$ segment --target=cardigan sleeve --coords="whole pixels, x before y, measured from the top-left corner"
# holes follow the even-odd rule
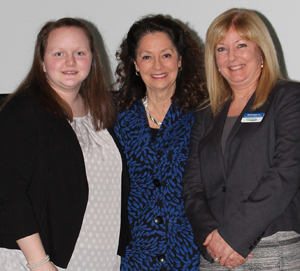
[[[183,191],[182,193],[184,201],[186,213],[192,227],[194,235],[194,241],[198,247],[201,253],[207,260],[211,261],[211,258],[203,244],[207,236],[214,230],[220,226],[220,225],[211,212],[207,203],[205,190],[201,181],[200,167],[200,163],[198,154],[199,144],[206,131],[209,122],[212,118],[209,108],[199,111],[196,115],[195,121],[191,133],[191,138],[189,154],[183,177]]]
[[[28,96],[14,96],[0,112],[0,203],[1,213],[0,217],[1,223],[6,230],[6,233],[16,240],[30,235],[39,231],[38,225],[29,196],[31,180],[34,173],[35,165],[37,157],[37,144],[38,124],[36,120],[37,114],[37,101],[34,101],[32,97]]]

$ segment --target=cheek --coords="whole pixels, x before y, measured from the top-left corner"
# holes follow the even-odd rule
[[[146,73],[149,68],[149,65],[146,63],[144,63],[140,62],[142,63],[137,63],[136,68],[137,66],[137,68],[141,74],[144,73]]]
[[[43,62],[44,71],[48,71],[47,72],[55,70],[59,65],[59,62],[57,61],[49,60],[45,59],[44,64]]]
[[[224,57],[219,55],[215,57],[216,61],[216,64],[218,68],[222,67],[222,66],[224,62]]]

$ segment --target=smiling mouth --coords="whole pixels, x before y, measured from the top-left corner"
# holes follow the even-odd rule
[[[166,77],[168,73],[163,73],[165,74],[156,75],[152,75],[150,76],[156,79],[160,79]]]
[[[76,71],[65,71],[61,73],[65,74],[76,74],[78,72]]]
[[[242,65],[231,67],[230,66],[230,70],[237,70],[244,67],[245,66],[243,63]]]

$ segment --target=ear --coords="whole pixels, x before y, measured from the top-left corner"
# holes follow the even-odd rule
[[[43,63],[42,61],[43,70],[46,74],[46,69],[44,61]]]
[[[136,62],[134,60],[134,63],[136,71],[139,71],[139,68]]]
[[[178,68],[182,67],[182,57],[180,56],[179,55]]]

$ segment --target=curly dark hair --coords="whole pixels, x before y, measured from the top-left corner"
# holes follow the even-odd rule
[[[143,98],[146,92],[146,87],[141,77],[136,76],[134,62],[136,60],[137,48],[142,37],[150,33],[162,32],[168,35],[177,50],[178,54],[182,59],[182,69],[178,74],[176,81],[176,88],[172,100],[184,111],[194,110],[198,108],[208,96],[206,87],[203,50],[192,36],[188,30],[174,20],[163,15],[148,15],[135,22],[131,27],[127,35],[123,40],[119,50],[116,52],[116,57],[119,62],[115,73],[117,78],[116,85],[120,87],[117,96],[117,109],[120,111],[129,109],[135,102]]]

